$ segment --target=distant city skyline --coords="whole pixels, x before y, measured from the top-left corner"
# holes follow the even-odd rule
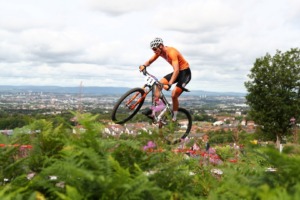
[[[127,87],[108,87],[88,86],[84,87],[84,86],[73,87],[51,86],[10,86],[0,85],[0,94],[9,92],[10,93],[26,93],[30,92],[37,93],[45,93],[76,94],[80,94],[78,93],[87,94],[98,95],[113,94],[122,95],[130,89],[132,88]],[[184,96],[201,96],[199,97],[208,96],[218,96],[222,95],[227,96],[233,96],[242,97],[246,95],[246,93],[238,92],[211,91],[201,90],[192,90],[192,91],[185,93]],[[171,91],[165,91],[164,93],[165,95],[169,96],[171,95]]]
[[[266,0],[262,1],[256,0],[241,1],[235,0],[192,0],[184,1],[176,0],[154,1],[138,0],[98,0],[54,0],[50,1],[22,0],[1,1],[0,36],[0,85],[70,86],[75,87],[81,84],[85,86],[110,86],[137,87],[142,86],[144,78],[138,70],[138,66],[142,64],[154,54],[149,47],[150,41],[155,37],[161,37],[167,46],[173,46],[180,50],[190,64],[192,71],[192,79],[187,88],[194,90],[233,92],[246,92],[244,84],[256,59],[264,56],[268,53],[275,54],[276,50],[284,51],[299,47],[300,23],[300,1],[294,0]],[[160,57],[148,70],[159,78],[172,71],[172,67]]]

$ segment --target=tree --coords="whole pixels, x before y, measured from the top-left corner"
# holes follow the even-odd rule
[[[292,116],[299,120],[300,102],[300,50],[296,48],[283,53],[277,50],[276,54],[272,57],[268,52],[264,57],[256,59],[256,60],[250,74],[247,76],[251,79],[244,84],[248,91],[246,98],[248,105],[250,106],[249,115],[257,124],[261,125],[264,133],[272,134],[274,139],[276,138],[278,145],[281,140],[283,135],[288,134],[290,130],[290,120]]]

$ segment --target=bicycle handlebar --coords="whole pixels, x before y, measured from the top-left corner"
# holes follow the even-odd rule
[[[163,87],[164,84],[163,84],[153,75],[148,72],[147,73],[146,67],[141,71],[139,71],[143,73],[143,75],[147,76],[147,75],[153,78],[154,79],[156,84],[162,87]]]
[[[147,76],[145,75],[149,74],[146,69],[146,67],[144,67],[144,69],[139,72],[143,72],[144,75]]]

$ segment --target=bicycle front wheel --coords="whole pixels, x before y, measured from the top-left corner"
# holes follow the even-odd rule
[[[189,134],[191,130],[192,126],[192,118],[190,114],[187,110],[183,108],[179,108],[178,111],[176,121],[172,122],[172,117],[170,113],[164,115],[160,125],[159,127],[159,131],[162,136],[169,142],[167,143],[175,144],[186,138]]]
[[[113,109],[112,114],[112,119],[115,123],[120,124],[122,124],[128,121],[134,117],[135,115],[140,109],[144,102],[145,98],[144,96],[145,92],[142,88],[133,88],[127,92],[118,100]]]

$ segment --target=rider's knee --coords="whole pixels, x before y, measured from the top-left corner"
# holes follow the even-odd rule
[[[176,98],[175,99],[179,97],[181,95],[182,91],[182,89],[178,87],[174,87],[176,88],[173,90],[171,95],[172,99]]]
[[[179,96],[178,94],[174,93],[173,92],[171,96],[172,100],[177,100]]]

